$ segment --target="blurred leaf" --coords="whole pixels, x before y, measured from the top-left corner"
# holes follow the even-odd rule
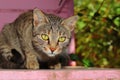
[[[71,60],[75,61],[79,60],[79,58],[77,54],[71,54],[69,55]]]
[[[87,59],[83,59],[83,61],[82,61],[84,66],[87,67],[93,67],[93,63],[89,60]]]
[[[78,26],[80,30],[85,27],[86,23],[82,21],[79,20],[77,23]]]
[[[116,14],[118,14],[119,16],[120,12],[120,7],[119,7],[117,8],[116,9]]]
[[[120,27],[120,16],[118,17],[114,20],[114,22],[118,27]]]

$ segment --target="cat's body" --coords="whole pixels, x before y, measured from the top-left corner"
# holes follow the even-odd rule
[[[72,26],[73,28],[77,19],[77,18],[75,15],[74,17],[63,20],[63,19],[57,16],[49,14],[46,14],[37,9],[34,9],[36,10],[26,12],[22,14],[12,23],[5,25],[0,35],[0,55],[2,55],[8,63],[10,62],[11,64],[11,60],[13,56],[12,50],[16,50],[21,56],[22,57],[20,62],[24,62],[22,65],[22,67],[29,69],[39,69],[43,62],[47,63],[47,66],[51,66],[54,65],[59,64],[61,58],[64,58],[64,62],[63,59],[61,59],[62,64],[61,62],[60,64],[65,65],[67,65],[62,63],[68,63],[67,62],[68,58],[69,59],[67,54],[66,53],[67,46],[68,46],[70,41],[71,35],[71,31],[73,30]],[[17,66],[19,65],[14,65]]]

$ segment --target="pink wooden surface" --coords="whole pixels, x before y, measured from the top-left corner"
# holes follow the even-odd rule
[[[0,80],[120,80],[120,70],[3,70],[5,71],[1,70],[0,73]]]

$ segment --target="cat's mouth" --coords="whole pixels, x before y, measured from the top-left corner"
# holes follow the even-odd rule
[[[55,56],[60,53],[60,49],[58,48],[55,49],[51,48],[46,48],[48,47],[44,48],[44,50],[42,51],[46,52],[44,53],[51,57]]]
[[[53,57],[56,55],[52,53],[49,53],[48,56]]]
[[[53,57],[57,55],[58,53],[57,54],[55,50],[54,52],[50,51],[52,52],[48,53],[48,56]]]

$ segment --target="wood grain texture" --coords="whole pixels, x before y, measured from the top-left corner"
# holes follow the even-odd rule
[[[76,70],[72,69],[74,70],[1,70],[0,73],[0,80],[120,80],[120,70],[104,70],[102,69],[103,70],[98,69],[100,70],[91,70],[83,69],[85,70],[81,69]]]

